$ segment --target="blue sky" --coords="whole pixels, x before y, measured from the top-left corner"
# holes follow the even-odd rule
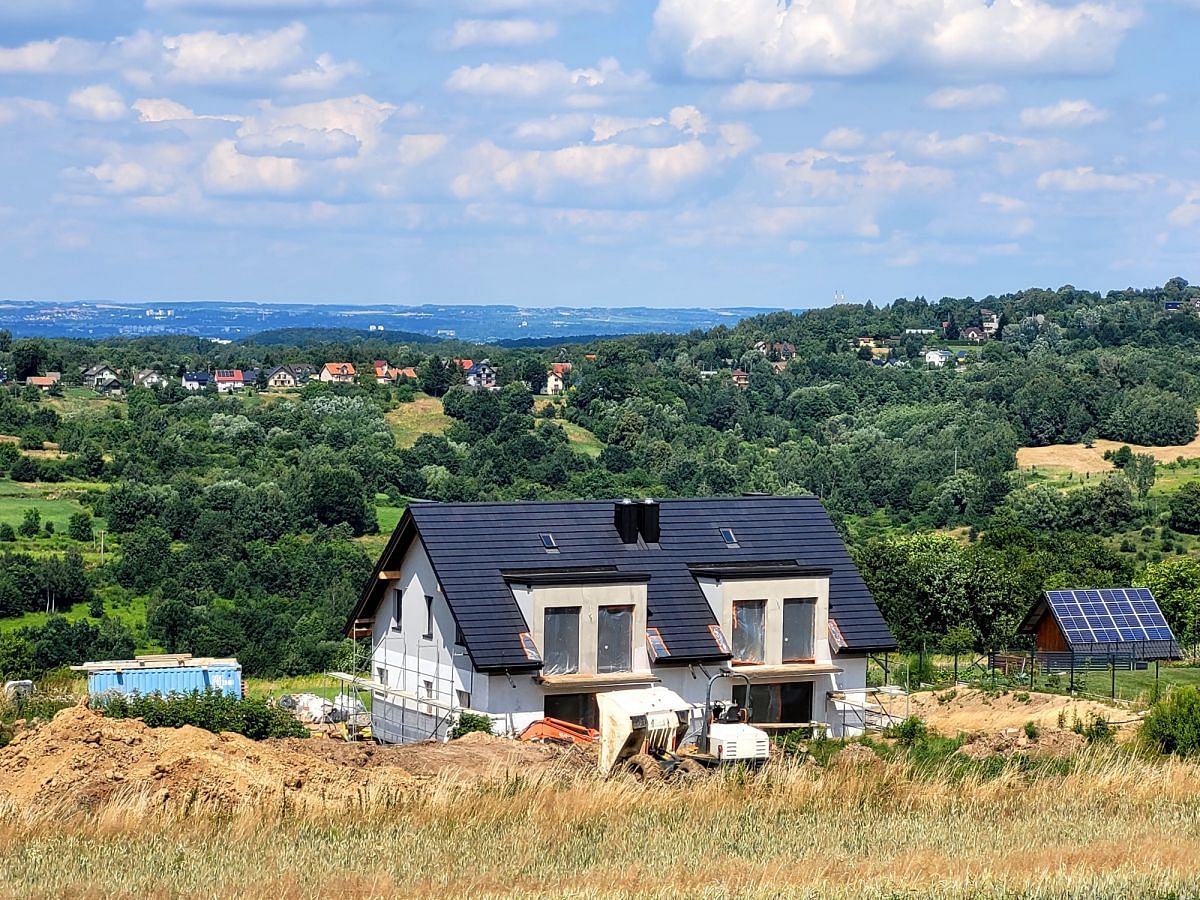
[[[1193,48],[1200,33],[1200,0],[444,0],[2,0],[0,15],[0,297],[45,299],[184,300],[802,307],[903,296],[982,295],[1034,285],[1108,289],[1193,276],[1200,225],[1200,132]]]

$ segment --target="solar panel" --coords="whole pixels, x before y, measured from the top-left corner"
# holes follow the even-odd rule
[[[1067,640],[1071,645],[1116,643],[1146,641],[1175,641],[1174,636],[1150,591],[1145,588],[1111,588],[1095,590],[1056,590],[1046,592],[1046,598]]]

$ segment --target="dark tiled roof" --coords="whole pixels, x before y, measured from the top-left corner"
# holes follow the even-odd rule
[[[659,629],[674,662],[724,659],[707,626],[717,623],[690,569],[751,562],[793,560],[803,567],[830,569],[830,608],[850,651],[892,649],[896,643],[830,519],[816,497],[752,497],[665,500],[660,502],[661,537],[657,549],[624,546],[613,524],[613,501],[571,501],[464,504],[415,503],[409,506],[376,570],[395,568],[414,535],[419,534],[477,669],[527,669],[534,667],[524,653],[518,634],[528,628],[502,573],[522,570],[589,569],[611,566],[629,574],[648,575],[648,626]],[[373,607],[378,599],[378,576],[372,575],[353,617]],[[554,535],[559,552],[546,552],[539,537],[545,531]],[[718,531],[730,527],[737,537],[737,547],[727,547]]]

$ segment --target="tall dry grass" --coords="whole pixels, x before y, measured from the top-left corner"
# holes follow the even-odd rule
[[[1057,774],[1032,775],[1016,763],[989,777],[923,769],[904,762],[833,766],[827,770],[781,765],[756,778],[730,773],[686,785],[643,786],[570,773],[467,784],[447,778],[421,783],[402,794],[365,796],[350,807],[298,810],[281,801],[238,809],[155,808],[145,796],[127,796],[89,814],[60,809],[0,810],[0,894],[17,897],[166,896],[280,898],[423,896],[692,897],[1027,896],[1192,896],[1200,892],[1200,767],[1185,763],[1144,761],[1106,749],[1083,754]]]

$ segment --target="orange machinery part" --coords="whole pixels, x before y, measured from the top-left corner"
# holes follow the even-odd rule
[[[543,740],[568,741],[578,744],[593,743],[599,736],[599,731],[576,724],[552,718],[544,718],[532,723],[519,734],[518,739],[524,741],[539,741]]]

